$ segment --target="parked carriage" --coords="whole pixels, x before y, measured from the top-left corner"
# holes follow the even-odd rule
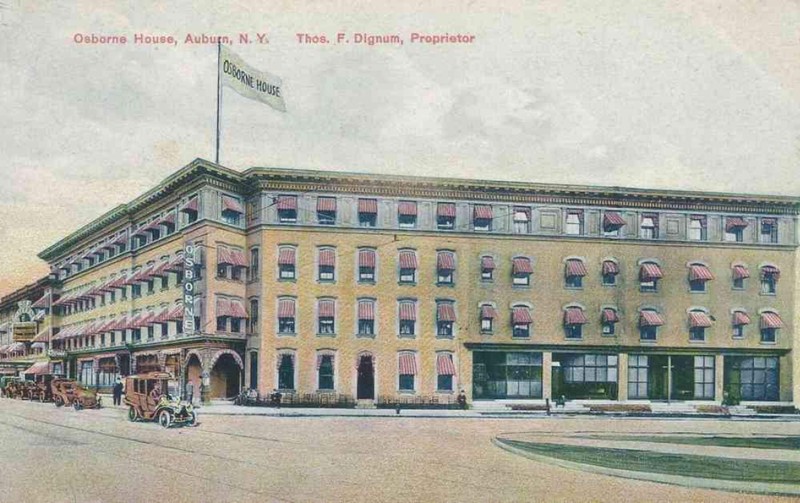
[[[51,384],[52,399],[57,407],[72,405],[75,410],[80,410],[86,408],[101,408],[101,400],[96,391],[81,386],[74,380],[62,378],[53,378]]]
[[[22,398],[19,394],[23,380],[19,377],[13,376],[4,376],[0,378],[0,392],[2,392],[2,396],[8,398]]]
[[[175,425],[188,425],[193,426],[197,424],[197,416],[191,403],[180,399],[178,382],[171,374],[163,372],[150,372],[137,375],[128,376],[125,380],[125,404],[129,407],[128,414],[128,419],[133,422],[142,420],[149,421],[157,420],[160,425],[166,428]]]

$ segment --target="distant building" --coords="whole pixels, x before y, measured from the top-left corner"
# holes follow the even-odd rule
[[[344,395],[363,400],[450,400],[463,388],[472,400],[538,400],[562,395],[569,399],[722,401],[724,391],[744,401],[792,402],[794,382],[800,382],[792,352],[795,330],[798,197],[630,189],[259,168],[237,172],[197,159],[130,203],[116,208],[40,253],[56,277],[51,362],[90,385],[108,386],[118,374],[164,368],[189,381],[204,382],[209,397],[231,397],[244,385],[265,394],[275,389],[298,396]],[[195,277],[189,290],[191,307],[183,301],[187,275]],[[47,300],[30,297],[44,311]]]

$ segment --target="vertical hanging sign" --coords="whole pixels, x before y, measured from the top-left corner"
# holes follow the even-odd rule
[[[185,335],[191,335],[197,332],[197,328],[195,325],[195,266],[195,246],[190,243],[186,243],[184,247],[183,264],[184,275],[183,286],[183,331]]]

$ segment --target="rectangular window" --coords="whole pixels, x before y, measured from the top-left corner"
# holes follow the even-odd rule
[[[706,290],[706,280],[690,280],[690,291],[693,292],[705,292]]]
[[[415,376],[407,374],[400,374],[399,379],[399,390],[404,391],[414,391],[414,382]]]
[[[519,234],[526,234],[530,233],[530,210],[527,208],[515,208],[513,216],[513,229],[514,233]]]
[[[333,357],[329,355],[324,355],[319,357],[321,359],[318,372],[318,390],[334,390],[334,378]]]
[[[295,334],[295,317],[279,317],[279,333],[284,334]]]
[[[278,217],[280,223],[293,223],[297,221],[297,196],[284,195],[282,196],[278,196],[276,200]]]
[[[643,239],[658,239],[658,234],[657,217],[653,215],[648,216],[642,216],[641,220],[640,233],[640,237]]]
[[[437,321],[437,336],[452,337],[453,335],[453,321]]]
[[[414,228],[416,225],[417,215],[398,215],[398,225],[403,228]]]
[[[584,233],[583,212],[578,210],[568,210],[565,229],[565,233],[568,235],[581,235]]]
[[[131,285],[132,298],[140,298],[141,296],[141,285],[138,283],[133,283],[135,284]]]
[[[228,266],[225,264],[218,264],[217,267],[217,278],[222,279],[227,279],[228,275]]]
[[[640,291],[645,292],[656,292],[658,288],[658,279],[650,279],[648,280],[642,280],[640,283]]]
[[[374,335],[374,319],[359,319],[358,324],[358,335]]]
[[[733,338],[743,338],[744,336],[744,329],[745,325],[734,325],[733,327],[732,334]]]
[[[297,209],[287,209],[281,210],[280,208],[278,211],[279,221],[282,223],[293,223],[297,221]]]
[[[572,275],[574,276],[566,276],[566,287],[569,288],[582,288],[582,281],[583,277],[581,276],[576,276]]]
[[[657,326],[641,326],[640,329],[640,339],[647,341],[652,341],[656,340],[657,336]]]
[[[235,266],[231,268],[231,279],[235,281],[241,281],[242,279],[242,272],[243,268]]]
[[[415,320],[400,320],[399,331],[401,335],[415,335]]]
[[[358,199],[358,213],[359,225],[362,227],[376,227],[377,219],[377,199]]]
[[[294,264],[279,264],[279,271],[280,279],[295,279],[295,268]]]
[[[700,342],[705,341],[705,327],[690,327],[690,341],[696,341]]]
[[[223,316],[219,316],[221,317],[217,317],[216,328],[217,332],[223,332],[227,331],[227,317]]]
[[[493,319],[491,318],[485,318],[485,317],[481,319],[481,332],[484,333],[489,333],[493,332]]]
[[[319,317],[319,334],[335,334],[334,327],[334,317]]]
[[[328,282],[334,281],[334,266],[324,266],[320,265],[319,268],[319,281],[323,281]]]
[[[437,207],[437,228],[440,230],[452,230],[455,228],[456,212],[455,204],[451,203],[439,203]]]
[[[762,244],[763,243],[771,244],[778,243],[778,229],[777,220],[772,218],[764,218],[762,220],[760,240]]]
[[[255,281],[259,279],[260,265],[260,254],[258,248],[252,248],[250,251],[250,256],[249,281]]]
[[[614,335],[615,333],[615,328],[616,324],[611,322],[603,322],[602,325],[602,334],[605,335]]]
[[[526,323],[515,323],[513,326],[513,337],[520,338],[528,338],[530,335],[530,324]]]
[[[222,211],[222,218],[223,222],[233,225],[238,226],[241,220],[241,214],[237,212],[231,211]],[[153,239],[158,239],[155,235]]]
[[[485,281],[489,281],[493,280],[493,269],[482,268],[481,271],[481,279]]]
[[[360,227],[368,228],[372,228],[376,227],[377,219],[377,213],[359,213],[359,223]]]
[[[714,356],[694,356],[694,399],[699,400],[713,400],[715,393],[715,360]]]
[[[774,276],[771,274],[764,274],[762,278],[761,283],[762,288],[761,289],[763,294],[776,294],[776,285],[777,283]]]
[[[743,242],[743,227],[733,227],[735,228],[726,229],[725,234],[725,241],[730,242]]]
[[[231,318],[231,332],[234,333],[240,333],[241,331],[241,318]]]
[[[772,343],[776,342],[776,329],[774,328],[764,327],[766,328],[761,328],[761,342]]]
[[[616,279],[617,275],[615,274],[607,273],[602,275],[602,284],[606,286],[611,286],[616,285]]]
[[[364,282],[373,282],[375,279],[375,268],[373,267],[359,266],[359,281]]]
[[[453,391],[453,375],[438,375],[437,382],[437,391]]]
[[[453,270],[447,269],[440,269],[436,272],[438,272],[437,282],[438,284],[451,285],[453,284]]]
[[[512,276],[512,281],[513,285],[520,286],[530,286],[530,274],[526,273],[517,273]]]
[[[740,277],[737,277],[733,278],[733,289],[741,290],[745,288],[745,283],[744,278]]]
[[[582,330],[583,324],[570,324],[565,326],[565,337],[568,339],[582,339]]]
[[[689,228],[688,236],[690,240],[701,241],[707,241],[707,222],[705,217],[690,217]]]
[[[400,268],[400,282],[403,283],[412,283],[410,284],[416,283],[416,269],[406,268]]]

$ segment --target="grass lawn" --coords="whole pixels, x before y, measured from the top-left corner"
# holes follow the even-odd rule
[[[742,460],[698,455],[661,453],[628,449],[621,449],[529,442],[498,438],[498,442],[538,455],[584,464],[608,468],[642,472],[726,480],[781,483],[800,483],[800,463],[780,461],[760,460]]]
[[[631,441],[693,445],[746,448],[800,450],[800,437],[796,436],[774,437],[741,437],[719,436],[708,436],[696,437],[692,436],[658,435],[651,436],[637,435],[590,435],[576,437],[580,438],[625,441]]]

